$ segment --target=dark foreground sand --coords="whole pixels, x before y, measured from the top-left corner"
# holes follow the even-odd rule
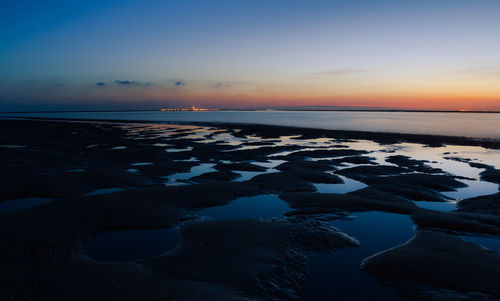
[[[500,142],[450,137],[317,130],[264,126],[213,124],[183,126],[151,124],[76,122],[32,120],[0,120],[0,127],[0,203],[30,197],[49,198],[54,200],[41,206],[0,215],[0,299],[15,300],[294,300],[303,280],[310,255],[314,252],[331,252],[343,248],[356,247],[359,243],[355,238],[329,226],[325,220],[344,217],[358,211],[394,212],[410,215],[417,226],[415,237],[405,244],[372,256],[363,262],[363,270],[408,298],[418,300],[499,300],[500,254],[464,241],[455,234],[467,232],[500,236],[500,193],[464,200],[451,212],[441,212],[420,208],[413,201],[446,201],[442,193],[465,186],[458,177],[429,166],[426,162],[396,155],[387,160],[394,165],[384,166],[375,163],[368,150],[348,148],[340,143],[354,139],[368,139],[385,145],[403,141],[422,143],[430,147],[445,144],[468,145],[499,148]],[[86,245],[96,234],[113,230],[137,230],[169,228],[180,226],[180,242],[173,251],[162,255],[129,262],[101,262],[86,256]],[[277,194],[292,208],[283,219],[201,220],[195,214],[200,209],[227,204],[240,197],[261,195],[265,193]],[[164,185],[166,176],[189,171],[191,167],[208,162],[216,164],[213,171],[190,179],[187,185],[174,186]],[[317,192],[312,183],[344,183],[340,175],[365,183],[366,188],[344,194]],[[239,176],[238,171],[265,172],[255,161],[266,162],[270,159],[284,160],[273,173],[263,173],[246,181],[234,182]],[[500,184],[500,171],[484,163],[481,180]],[[258,137],[238,145],[209,140],[218,134],[230,135],[237,138]],[[339,142],[328,148],[301,145],[301,141],[319,138]],[[118,187],[123,190],[107,194],[87,195],[98,189]],[[279,144],[280,136],[294,136],[295,143]],[[357,166],[338,169],[347,163]]]

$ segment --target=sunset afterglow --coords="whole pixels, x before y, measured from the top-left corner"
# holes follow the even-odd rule
[[[156,109],[167,107],[211,106],[221,108],[257,108],[313,105],[379,107],[410,109],[464,110],[500,110],[500,41],[498,37],[500,2],[486,0],[474,1],[233,1],[158,1],[85,1],[78,4],[55,1],[8,1],[0,12],[2,28],[0,46],[0,110],[59,109]]]

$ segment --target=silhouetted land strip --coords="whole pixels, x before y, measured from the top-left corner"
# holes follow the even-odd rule
[[[498,114],[500,111],[476,110],[466,110],[468,111],[460,110],[421,110],[399,109],[289,109],[285,108],[265,109],[267,108],[259,109],[241,109],[235,108],[231,109],[227,109],[221,108],[223,109],[213,109],[219,111],[265,111],[269,110],[274,111],[303,111],[326,112],[332,111],[349,112],[415,112],[438,113],[493,113]],[[0,114],[5,113],[5,114],[34,113],[87,113],[110,112],[144,112],[161,111],[161,109],[147,109],[139,110],[135,109],[127,110],[128,109],[122,110],[61,110],[39,111],[8,111],[0,112]],[[181,112],[181,109],[176,109],[172,111],[177,111]]]

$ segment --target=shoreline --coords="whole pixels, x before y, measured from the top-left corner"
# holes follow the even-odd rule
[[[362,109],[278,109],[268,108],[266,109],[217,109],[217,111],[236,111],[240,112],[265,111],[284,111],[307,112],[414,112],[437,113],[477,113],[496,114],[500,114],[500,111],[478,110],[422,110],[400,109],[374,109],[370,110]],[[129,110],[71,110],[49,111],[14,111],[0,112],[0,114],[18,114],[41,113],[85,113],[120,112],[154,112],[161,111],[161,109],[143,109],[139,110],[135,109]],[[173,109],[176,110],[182,111],[182,109]]]
[[[500,177],[497,151],[478,149],[461,157],[456,146],[428,147],[442,145],[444,140],[478,144],[475,140],[453,137],[356,132],[223,123],[181,123],[58,119],[1,119],[0,152],[3,163],[0,173],[4,186],[0,201],[0,243],[9,246],[0,257],[5,282],[0,285],[0,295],[17,299],[130,300],[157,300],[169,295],[183,299],[241,300],[236,296],[247,296],[255,300],[269,300],[269,295],[281,300],[318,300],[317,294],[362,300],[374,294],[385,300],[419,299],[445,289],[462,298],[469,296],[461,289],[470,282],[470,290],[482,292],[485,301],[500,296],[493,280],[499,278],[493,262],[500,262],[500,246],[480,239],[484,235],[500,235],[498,202]],[[348,286],[333,286],[320,280],[348,281],[367,289],[361,294]],[[418,145],[391,145],[401,138],[418,140]],[[447,192],[456,192],[463,201],[451,202]],[[316,260],[318,253],[327,260],[328,271]],[[436,240],[448,251],[444,255],[434,248]],[[461,274],[456,269],[465,259],[470,263]],[[478,273],[486,275],[481,283],[471,282]],[[441,275],[438,282],[427,275],[438,271]],[[344,256],[347,266],[334,260],[337,255]],[[328,272],[345,268],[349,275]],[[478,240],[477,245],[470,243],[463,236]],[[421,273],[421,262],[427,262]],[[407,254],[401,258],[399,249]]]
[[[260,132],[265,135],[271,132],[282,132],[286,131],[288,135],[297,135],[312,136],[325,135],[331,138],[350,139],[370,140],[378,142],[382,144],[391,144],[404,142],[425,144],[430,146],[437,147],[443,145],[477,146],[492,149],[500,149],[500,138],[490,138],[458,136],[423,134],[400,133],[350,130],[337,130],[288,126],[259,124],[220,122],[173,121],[131,120],[99,119],[48,118],[44,117],[9,117],[4,119],[0,117],[0,120],[52,121],[59,122],[80,122],[122,124],[161,124],[170,125],[174,124],[183,125],[212,126],[227,129],[239,128],[254,132]]]

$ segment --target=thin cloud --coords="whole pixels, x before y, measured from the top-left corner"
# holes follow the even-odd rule
[[[176,81],[174,85],[177,86],[185,86],[185,83],[182,81]]]
[[[500,78],[500,66],[495,66],[491,67],[477,67],[461,69],[450,71],[449,73],[458,75],[475,77],[482,78]]]
[[[229,83],[225,82],[218,82],[214,85],[216,89],[217,88],[228,87],[231,85]]]
[[[99,86],[106,86],[106,83],[102,82],[98,82],[94,85]]]

